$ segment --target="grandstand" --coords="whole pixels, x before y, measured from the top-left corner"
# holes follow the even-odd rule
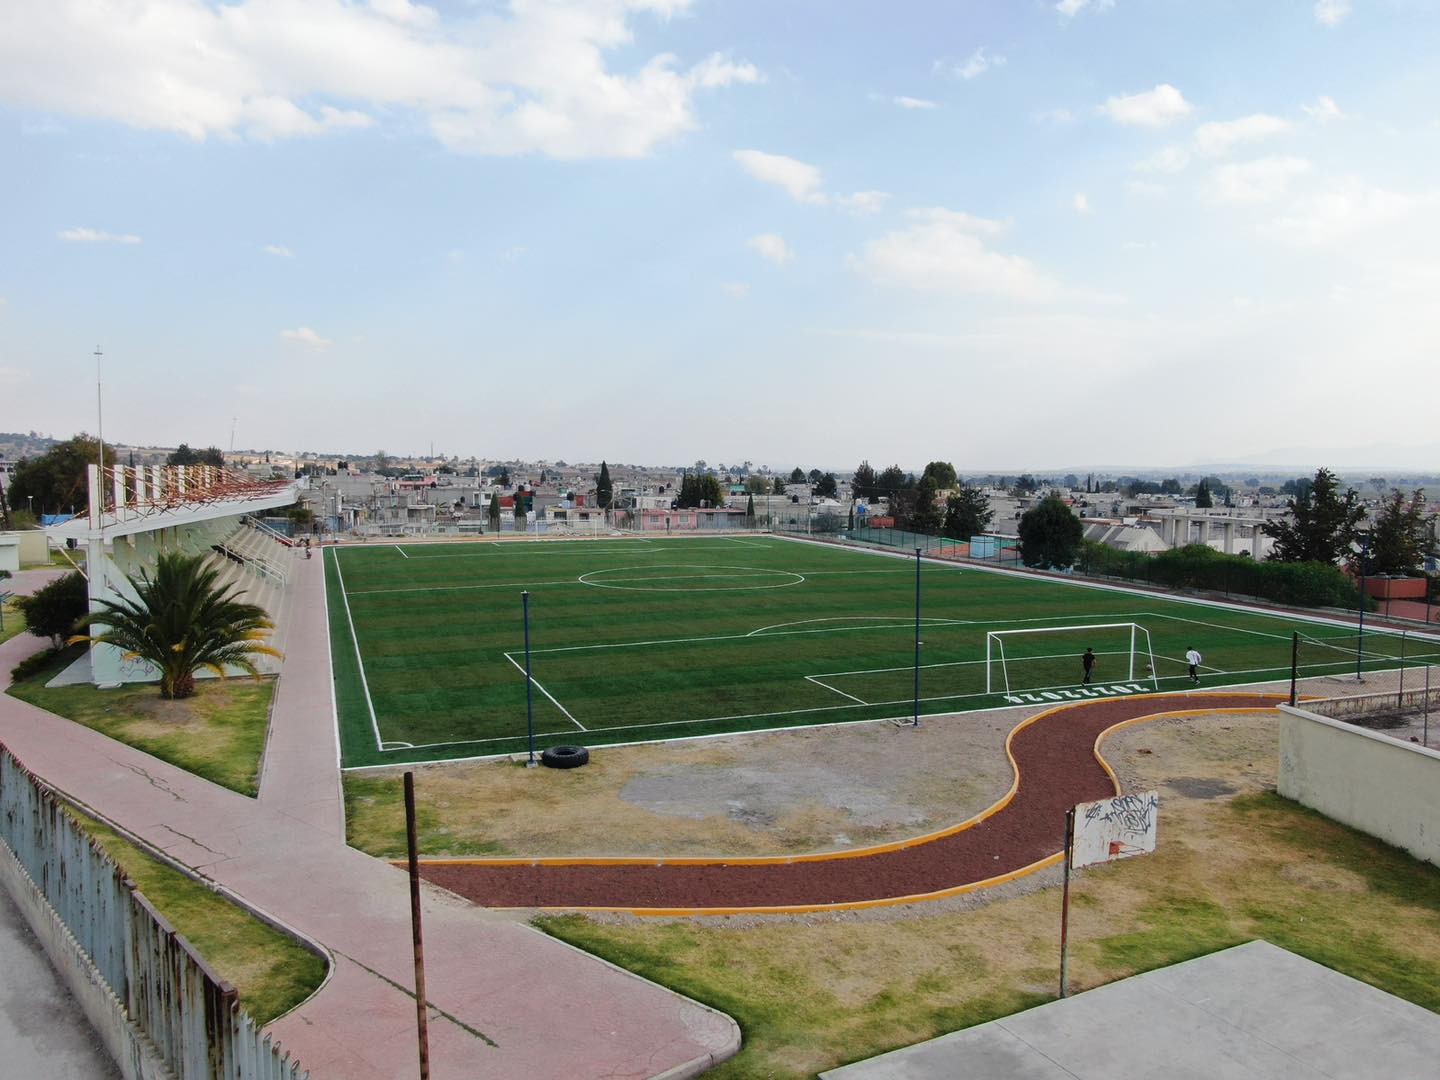
[[[50,540],[68,549],[83,548],[91,611],[99,609],[99,600],[131,596],[128,579],[153,565],[158,552],[170,550],[209,554],[221,567],[221,582],[238,586],[245,601],[262,606],[277,624],[276,641],[282,640],[290,592],[290,569],[297,552],[289,539],[260,523],[255,515],[296,502],[301,484],[288,480],[261,480],[215,466],[115,466],[102,469],[91,464],[88,474],[88,513],[47,528]],[[56,678],[55,683],[88,682],[105,687],[155,678],[149,664],[126,659],[117,647],[92,643],[86,655]]]

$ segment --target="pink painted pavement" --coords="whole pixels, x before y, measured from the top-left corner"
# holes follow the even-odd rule
[[[269,1028],[318,1080],[392,1080],[417,1074],[407,880],[402,872],[345,845],[331,694],[322,560],[296,563],[286,660],[279,685],[258,801],[243,797],[70,722],[0,693],[0,741],[49,783],[325,949],[332,961],[331,977],[315,995]],[[739,1031],[732,1019],[549,938],[512,917],[489,912],[427,886],[424,907],[433,1077],[440,1080],[501,1077],[505,1080],[678,1077],[694,1075],[739,1049]],[[0,646],[0,677],[42,642],[23,634]]]

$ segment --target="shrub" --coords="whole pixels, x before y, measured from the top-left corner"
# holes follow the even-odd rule
[[[12,668],[11,673],[11,680],[17,683],[25,680],[44,670],[63,650],[51,646],[26,658]]]
[[[72,572],[47,584],[30,596],[16,598],[15,605],[25,617],[29,632],[38,637],[48,637],[57,648],[66,637],[72,633],[76,622],[88,612],[88,597],[86,581],[78,572]]]

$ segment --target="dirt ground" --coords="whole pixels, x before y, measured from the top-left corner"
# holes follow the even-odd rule
[[[918,729],[896,727],[887,722],[632,747],[597,748],[587,766],[574,770],[526,769],[513,762],[434,765],[416,771],[423,849],[430,855],[494,854],[525,855],[767,854],[808,852],[878,843],[935,830],[974,815],[1004,795],[1014,776],[1003,748],[1006,736],[1027,710],[926,718]],[[401,821],[394,795],[399,774],[370,773],[346,777],[352,845],[389,855]]]

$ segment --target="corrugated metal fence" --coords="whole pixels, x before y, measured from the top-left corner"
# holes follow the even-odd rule
[[[89,957],[134,1024],[147,1036],[177,1080],[304,1080],[309,1076],[260,1029],[238,1005],[235,989],[210,970],[186,939],[167,923],[113,861],[63,810],[56,795],[0,746],[0,839],[8,846]]]

